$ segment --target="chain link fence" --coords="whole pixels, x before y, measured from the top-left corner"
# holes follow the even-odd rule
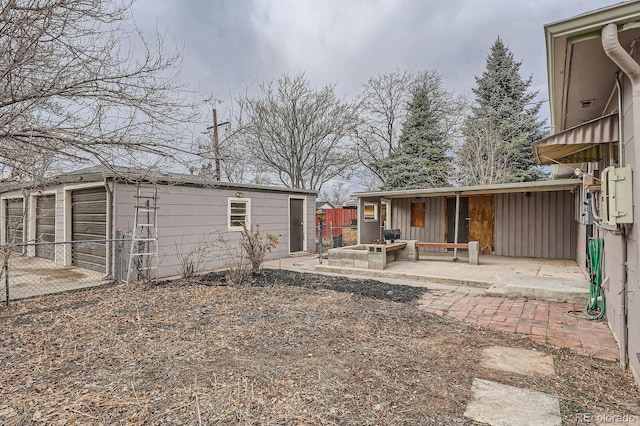
[[[121,239],[62,242],[28,243],[0,246],[0,260],[2,267],[0,271],[0,302],[8,304],[10,301],[74,290],[99,286],[126,279],[128,264],[128,253],[132,242],[123,235]],[[115,255],[114,270],[108,260]]]

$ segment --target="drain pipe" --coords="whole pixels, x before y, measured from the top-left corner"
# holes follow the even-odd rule
[[[623,150],[624,146],[623,133],[623,119],[622,115],[623,107],[623,99],[622,86],[620,80],[620,71],[616,75],[616,85],[618,97],[618,155],[618,167],[624,167],[624,161]]]
[[[608,57],[626,74],[631,82],[632,88],[633,119],[634,139],[636,134],[640,138],[640,66],[620,44],[618,37],[618,31],[616,23],[610,23],[603,27],[602,32],[602,42],[603,48]],[[626,278],[623,283],[621,307],[622,311],[622,335],[620,340],[621,362],[622,368],[627,366],[628,353],[627,330],[627,313],[628,281]],[[633,175],[633,195],[635,199],[638,199],[640,188],[640,172],[636,171]],[[634,169],[640,167],[640,149],[634,149]],[[636,251],[637,260],[637,264],[640,265],[640,251]],[[634,214],[634,221],[637,221],[638,211],[636,208]],[[619,116],[622,117],[623,110],[619,110]],[[626,241],[626,228],[623,237]],[[625,266],[625,276],[626,274],[626,264]],[[622,139],[620,142],[622,147]]]

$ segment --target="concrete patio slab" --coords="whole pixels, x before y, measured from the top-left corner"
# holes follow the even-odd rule
[[[555,376],[555,372],[553,358],[549,355],[535,351],[517,348],[513,348],[501,346],[493,346],[484,349],[481,360],[481,364],[483,367],[506,372],[532,376],[541,375],[551,377]]]
[[[543,393],[501,384],[486,380],[474,379],[472,385],[473,400],[469,403],[465,411],[464,416],[475,421],[486,423],[490,425],[546,426],[561,425],[561,420],[559,402],[557,398]]]
[[[558,302],[581,303],[585,303],[589,296],[589,283],[584,279],[576,279],[545,276],[513,276],[495,283],[487,290],[486,294],[490,296],[515,297],[526,297],[541,300],[545,300]]]

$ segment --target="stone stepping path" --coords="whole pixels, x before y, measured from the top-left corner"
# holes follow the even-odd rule
[[[472,384],[472,401],[467,405],[464,416],[478,422],[486,423],[490,425],[547,426],[561,425],[561,418],[559,401],[556,397],[540,392],[497,383],[492,381],[475,378]],[[497,346],[493,346],[484,349],[481,359],[484,367],[501,371],[532,376],[536,375],[555,376],[555,372],[552,356],[535,351]]]
[[[557,398],[543,393],[501,384],[487,380],[474,379],[472,385],[473,402],[469,403],[465,411],[464,416],[473,420],[491,425],[538,426],[550,426],[561,425],[561,420],[559,402]]]

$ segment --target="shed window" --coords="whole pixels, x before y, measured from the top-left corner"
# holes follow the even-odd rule
[[[251,208],[250,199],[242,198],[228,198],[228,224],[229,230],[240,230],[250,227],[250,220]]]
[[[425,203],[411,203],[411,227],[425,227]]]
[[[364,202],[364,220],[367,221],[377,221],[378,219],[378,205],[375,203]]]

